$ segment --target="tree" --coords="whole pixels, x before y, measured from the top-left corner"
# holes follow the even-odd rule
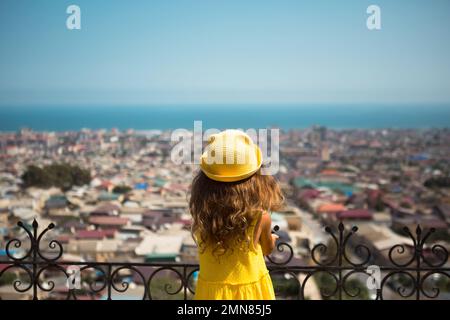
[[[41,168],[33,165],[29,166],[22,176],[23,187],[38,187],[42,188],[57,187],[65,191],[70,189],[74,186],[81,186],[90,183],[91,179],[90,172],[77,166],[72,166],[71,164],[52,164]]]
[[[125,194],[131,191],[132,189],[131,187],[124,185],[118,185],[120,186],[115,186],[112,191],[113,193],[120,194]]]
[[[47,187],[51,186],[46,184],[50,182],[49,181],[43,169],[33,165],[30,165],[25,172],[21,177],[23,182],[24,187],[37,186],[43,187]]]
[[[428,188],[449,188],[450,186],[450,177],[433,177],[428,179],[424,182],[424,186]]]

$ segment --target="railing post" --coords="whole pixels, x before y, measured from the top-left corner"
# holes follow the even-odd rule
[[[338,226],[339,233],[339,237],[338,248],[337,247],[338,253],[338,267],[339,265],[338,272],[338,299],[342,301],[342,257],[344,248],[343,247],[344,243],[343,238],[343,234],[345,229],[343,224],[341,221]]]
[[[420,288],[421,276],[420,272],[421,268],[421,259],[423,243],[422,242],[422,231],[420,227],[420,225],[418,225],[416,229],[417,240],[416,245],[415,251],[416,259],[416,281],[415,285],[416,289],[416,300],[420,300]]]
[[[107,276],[107,280],[106,278],[107,284],[107,289],[108,293],[107,300],[111,300],[112,290],[112,277],[111,279],[112,272],[112,268],[111,264],[108,264],[107,269],[108,269]]]
[[[185,266],[183,266],[183,278],[182,282],[183,280],[184,294],[184,300],[187,300],[187,291],[188,281],[186,277],[187,277],[186,270],[187,267]]]
[[[39,249],[38,247],[37,236],[38,222],[34,219],[32,224],[33,230],[33,236],[31,240],[32,254],[32,271],[33,277],[32,281],[33,285],[33,300],[38,300],[37,293],[38,280],[37,277],[37,253]]]

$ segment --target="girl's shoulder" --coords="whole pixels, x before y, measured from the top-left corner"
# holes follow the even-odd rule
[[[266,210],[257,210],[254,215],[256,218],[260,218],[266,216],[270,216],[270,212]]]
[[[264,211],[260,211],[258,215],[257,216],[257,220],[260,220],[261,223],[270,222],[271,222],[271,215],[269,211],[265,211],[264,209]]]
[[[260,210],[256,212],[253,217],[253,221],[251,222],[251,226],[253,226],[257,228],[259,228],[263,225],[269,223],[267,222],[271,223],[271,219],[270,212],[264,210]]]

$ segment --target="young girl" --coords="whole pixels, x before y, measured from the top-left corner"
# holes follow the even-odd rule
[[[198,246],[200,266],[195,299],[213,300],[264,300],[275,299],[274,291],[271,279],[265,264],[264,255],[269,255],[274,248],[277,236],[271,233],[271,220],[269,212],[280,207],[284,198],[274,177],[261,174],[260,169],[262,162],[261,150],[244,132],[236,130],[227,130],[212,136],[201,159],[200,169],[191,186],[190,209],[193,219],[192,232]]]

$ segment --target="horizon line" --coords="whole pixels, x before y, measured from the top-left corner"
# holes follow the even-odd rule
[[[67,103],[0,103],[0,108],[15,107],[33,107],[37,108],[42,107],[165,107],[190,106],[199,107],[222,106],[247,106],[251,107],[266,106],[270,107],[276,105],[290,107],[319,106],[422,106],[426,105],[441,106],[450,106],[450,101],[446,102],[433,102],[429,101],[417,102],[356,102],[350,101],[352,102],[184,102],[177,103],[173,102],[132,103],[75,103],[71,104]]]

